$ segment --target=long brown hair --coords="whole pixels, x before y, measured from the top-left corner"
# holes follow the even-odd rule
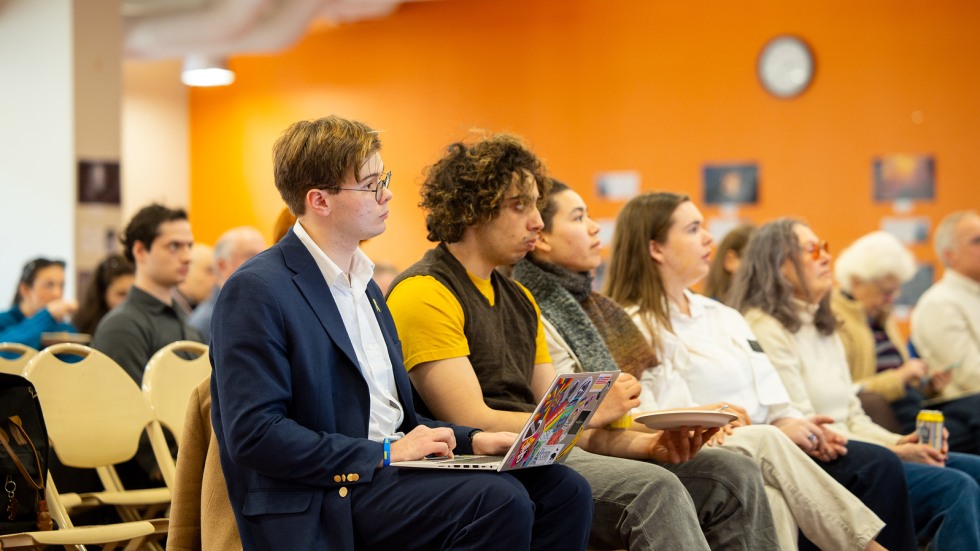
[[[672,331],[669,313],[669,305],[659,268],[650,253],[650,242],[666,243],[668,233],[673,223],[672,216],[679,205],[690,200],[689,196],[666,192],[644,194],[633,198],[624,206],[617,217],[612,246],[612,255],[602,292],[624,307],[637,306],[655,348],[659,348],[659,341],[656,337],[657,331],[647,318],[651,315],[660,327]]]
[[[730,250],[740,258],[745,247],[756,228],[753,224],[745,223],[729,231],[718,245],[706,278],[704,288],[704,294],[723,302],[731,286],[734,274],[727,271],[725,264],[727,255]]]
[[[795,230],[796,224],[805,225],[802,221],[790,218],[782,218],[766,224],[756,230],[748,244],[728,295],[728,302],[734,308],[744,313],[753,308],[757,308],[776,319],[792,333],[796,333],[802,326],[798,308],[793,305],[794,286],[781,272],[782,265],[788,259],[791,263],[803,288],[803,295],[809,295],[810,291],[806,286],[803,266],[801,261],[802,249]],[[819,302],[814,318],[814,322],[821,335],[832,335],[838,323],[830,308],[830,293]]]

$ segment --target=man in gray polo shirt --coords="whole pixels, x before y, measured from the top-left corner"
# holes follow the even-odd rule
[[[135,281],[127,299],[103,318],[93,336],[92,347],[108,355],[127,371],[137,384],[141,384],[146,362],[162,347],[179,340],[203,341],[199,332],[187,324],[187,316],[174,302],[174,288],[186,277],[190,260],[193,237],[186,212],[181,209],[171,209],[154,203],[142,209],[131,219],[122,238],[126,257],[136,266]]]

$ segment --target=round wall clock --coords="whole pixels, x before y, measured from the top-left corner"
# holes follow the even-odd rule
[[[809,86],[814,74],[814,62],[812,54],[806,43],[797,37],[788,35],[777,37],[769,41],[763,48],[758,60],[758,76],[764,88],[773,95],[780,98],[792,98],[802,93]]]

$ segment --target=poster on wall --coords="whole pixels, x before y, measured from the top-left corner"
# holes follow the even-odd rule
[[[596,193],[599,198],[614,201],[627,201],[638,195],[640,188],[640,174],[636,171],[611,171],[597,173],[595,177]]]
[[[702,182],[704,203],[711,205],[727,205],[758,204],[758,188],[759,182],[757,165],[753,163],[745,163],[743,164],[709,164],[704,166]]]
[[[117,161],[82,160],[78,161],[78,204],[104,204],[119,205],[121,201],[120,166]]]
[[[935,269],[933,265],[929,263],[920,263],[912,279],[902,285],[900,291],[899,296],[895,300],[893,313],[898,321],[908,321],[912,309],[922,295],[933,283],[935,275]]]
[[[927,243],[929,236],[929,229],[930,223],[928,217],[923,216],[921,217],[883,217],[879,225],[881,230],[891,234],[901,241],[906,244],[918,244]]]
[[[935,162],[932,156],[928,155],[906,154],[890,154],[876,157],[872,160],[873,186],[873,201],[880,202],[918,200],[931,200],[935,198]]]

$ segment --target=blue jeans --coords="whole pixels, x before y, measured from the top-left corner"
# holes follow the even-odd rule
[[[928,549],[938,551],[974,549],[980,549],[980,474],[980,457],[953,452],[949,454],[946,469],[913,463],[903,462],[918,537],[920,541],[931,540]]]
[[[876,539],[878,543],[892,551],[916,551],[915,534],[912,527],[914,517],[911,511],[909,495],[902,481],[903,462],[891,451],[879,445],[853,440],[847,443],[848,453],[831,462],[815,461],[818,465],[839,483],[850,491],[887,524]],[[801,550],[817,549],[804,536],[799,539]]]

